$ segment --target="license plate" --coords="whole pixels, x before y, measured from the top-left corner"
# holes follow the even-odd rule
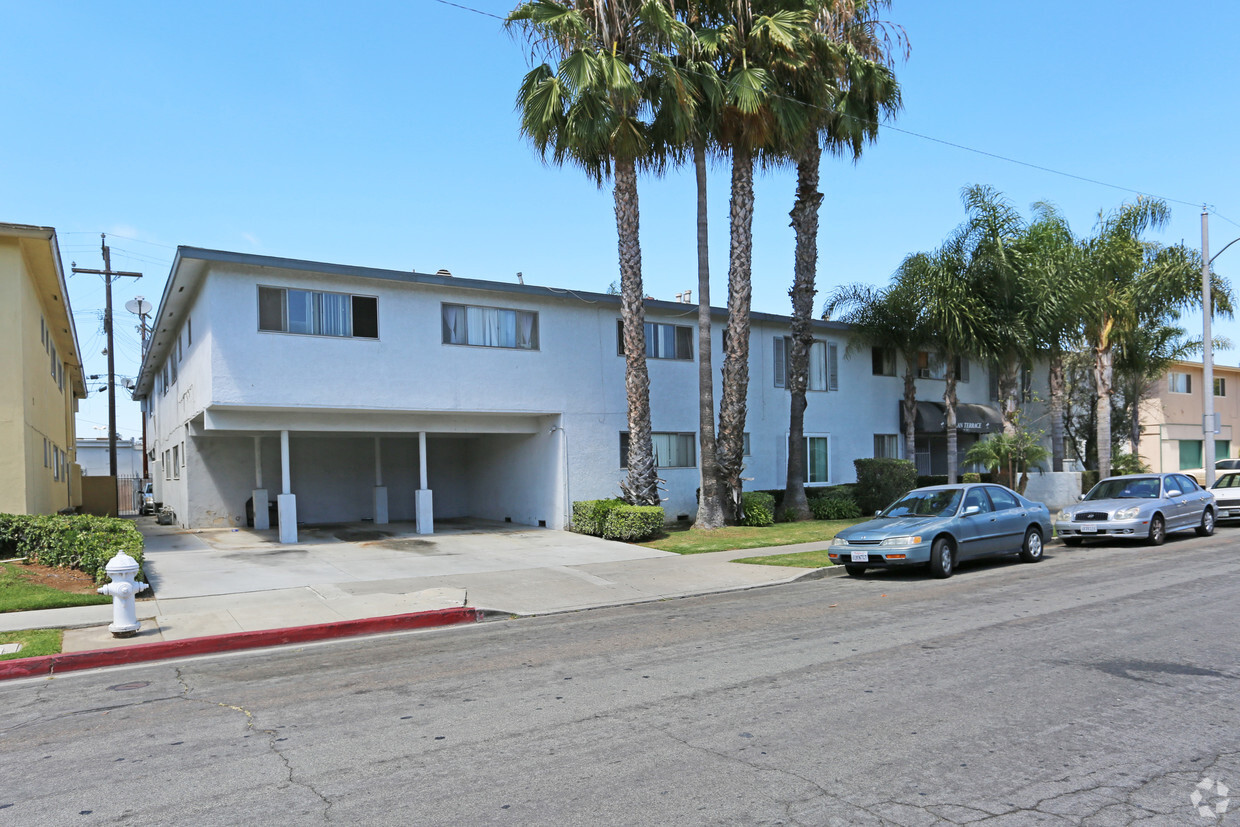
[[[1080,533],[1097,533],[1098,529],[1096,525],[1088,524],[1084,524],[1079,527]]]
[[[851,551],[851,562],[860,563],[868,562],[868,552],[864,551]]]

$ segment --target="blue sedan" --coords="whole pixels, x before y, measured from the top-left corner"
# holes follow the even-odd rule
[[[1042,560],[1044,540],[1051,536],[1050,513],[1045,505],[1028,500],[1004,486],[987,483],[925,487],[913,490],[882,511],[873,520],[845,529],[837,534],[828,553],[833,563],[842,563],[850,576],[861,576],[867,569],[927,564],[935,577],[950,577],[959,561],[1017,553],[1025,563]]]

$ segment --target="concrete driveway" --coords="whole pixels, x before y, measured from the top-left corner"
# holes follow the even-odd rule
[[[568,532],[471,519],[438,523],[434,535],[416,535],[413,522],[382,525],[359,523],[299,528],[299,544],[280,545],[276,530],[230,529],[186,530],[157,525],[153,518],[139,518],[138,525],[146,539],[144,570],[159,600],[345,584],[373,583],[386,592],[396,594],[412,591],[423,578],[540,569],[557,569],[593,564],[678,556],[670,553]]]

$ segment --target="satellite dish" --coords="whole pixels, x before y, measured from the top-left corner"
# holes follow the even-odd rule
[[[151,303],[140,296],[126,302],[124,306],[126,310],[136,315],[142,316],[149,315],[154,307]]]

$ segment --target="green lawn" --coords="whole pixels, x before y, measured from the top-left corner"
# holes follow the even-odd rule
[[[692,531],[687,524],[667,528],[661,537],[637,545],[683,554],[687,554],[800,544],[829,540],[840,530],[863,521],[864,520],[809,521],[793,523],[780,523],[767,527],[728,526],[712,531]],[[797,555],[779,555],[773,558],[746,558],[744,562],[757,562],[776,565],[804,565],[810,567],[818,567],[827,563],[767,562],[773,560],[801,557]],[[825,552],[805,552],[811,555],[820,555],[821,559],[826,560]]]
[[[56,654],[61,651],[63,630],[55,629],[43,629],[0,633],[0,644],[17,643],[24,644],[20,652],[9,654],[0,654],[0,660],[8,660]]]
[[[833,565],[828,556],[828,550],[819,550],[785,554],[734,559],[732,562],[764,565],[811,568],[821,568]]]
[[[95,594],[74,594],[29,582],[24,575],[23,567],[19,564],[3,563],[0,567],[0,613],[110,603],[111,599],[107,596]]]

